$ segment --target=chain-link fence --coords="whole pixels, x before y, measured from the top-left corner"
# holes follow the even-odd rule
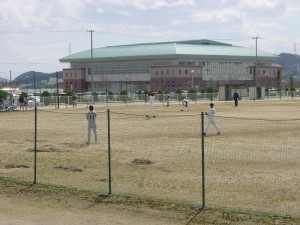
[[[85,108],[69,109],[46,109],[40,108],[36,111],[18,112],[1,112],[1,147],[0,176],[13,178],[24,181],[33,181],[34,163],[36,159],[36,182],[60,185],[105,193],[140,196],[146,198],[180,202],[192,205],[202,205],[205,199],[206,207],[228,208],[236,210],[255,211],[300,217],[300,171],[299,132],[300,120],[270,120],[229,117],[216,117],[216,121],[220,128],[220,136],[211,126],[206,135],[202,137],[201,113],[184,112],[162,105],[156,108],[157,118],[147,118],[145,113],[148,109],[142,104],[132,107],[117,106],[108,111],[104,108],[98,112],[98,143],[86,144],[86,131]],[[202,124],[206,124],[205,116]]]

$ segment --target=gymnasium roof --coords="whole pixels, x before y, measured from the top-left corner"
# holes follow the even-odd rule
[[[112,46],[108,46],[100,48],[93,48],[93,61],[106,61],[129,60],[141,60],[173,58],[213,59],[217,60],[224,59],[241,59],[255,61],[256,57],[256,51],[255,49],[238,46],[204,39],[205,40],[193,40],[181,41],[163,42],[145,43],[124,45]],[[61,62],[91,62],[91,49],[73,54],[60,59],[58,60]],[[258,60],[273,60],[279,57],[274,54],[267,52],[258,50],[257,53]]]

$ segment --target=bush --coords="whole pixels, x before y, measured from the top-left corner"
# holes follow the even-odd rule
[[[51,97],[50,99],[51,95],[48,91],[44,91],[41,95],[42,99],[41,100],[44,104],[46,106],[50,104],[51,102]]]
[[[196,97],[197,93],[196,95],[197,91],[194,89],[190,89],[188,92],[187,96],[189,97],[187,98],[195,101],[196,99]]]

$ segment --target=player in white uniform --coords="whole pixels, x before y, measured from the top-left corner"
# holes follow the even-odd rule
[[[214,104],[212,103],[210,103],[210,109],[205,113],[208,117],[208,120],[204,131],[204,135],[206,135],[207,131],[208,131],[209,127],[211,124],[215,127],[218,132],[217,134],[220,134],[220,131],[216,123],[215,122],[215,118],[216,110],[214,108]]]
[[[96,122],[97,114],[94,110],[93,112],[93,106],[91,105],[90,104],[89,109],[90,111],[86,113],[86,118],[88,121],[88,137],[87,144],[91,143],[90,142],[90,137],[92,128],[93,130],[95,141],[96,144],[97,142],[97,126]]]
[[[150,95],[149,93],[149,105],[150,103],[149,111],[149,115],[148,113],[147,117],[151,117],[155,118],[156,117],[155,114],[154,106],[155,94],[153,91]]]
[[[181,98],[182,106],[182,107],[181,111],[184,111],[184,109],[188,109],[186,110],[189,111],[189,101],[187,99]]]

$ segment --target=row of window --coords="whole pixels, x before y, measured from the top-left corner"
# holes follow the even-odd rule
[[[172,61],[136,61],[138,62],[118,63],[93,63],[93,71],[91,71],[91,64],[86,64],[74,63],[70,66],[73,68],[88,68],[88,74],[107,74],[141,74],[150,73],[150,66],[170,66],[175,64],[182,66],[197,66],[201,67],[201,70],[195,71],[195,75],[200,74],[201,71],[203,75],[223,75],[225,76],[231,74],[242,75],[253,74],[253,63],[224,62],[207,62],[185,61],[178,61],[180,62]],[[156,70],[155,73],[157,75],[162,75],[177,74],[181,75],[185,74],[187,75],[192,73],[186,69],[183,70],[179,69],[175,71],[170,69],[165,69],[163,70]],[[273,74],[275,76],[277,73],[276,69],[273,69],[269,71],[262,70],[263,75],[269,74],[269,75]],[[77,76],[76,72],[66,72],[66,77],[75,77]],[[260,76],[261,70],[257,69],[257,74]]]
[[[71,73],[73,72],[66,72],[65,75],[67,77],[72,77],[74,74],[74,77],[77,77],[77,73],[75,72]]]

